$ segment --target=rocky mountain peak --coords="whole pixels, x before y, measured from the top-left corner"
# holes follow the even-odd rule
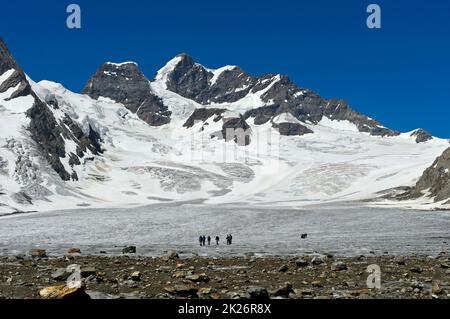
[[[25,74],[21,68],[16,62],[4,42],[0,38],[0,93],[3,93],[3,100],[0,98],[1,111],[10,116],[13,114],[25,114],[29,121],[24,129],[28,131],[37,148],[53,170],[65,181],[78,179],[77,174],[73,167],[81,164],[80,159],[89,153],[91,155],[98,155],[101,151],[98,136],[91,130],[89,135],[84,134],[78,125],[67,115],[62,119],[56,118],[52,110],[58,107],[52,103],[47,104],[47,102],[40,99],[33,89]],[[66,140],[76,147],[75,153],[71,152],[66,152]],[[67,159],[68,165],[72,170],[62,164],[61,159]],[[25,185],[28,187],[33,186],[31,180],[30,185]],[[22,153],[21,158],[25,157]]]
[[[100,67],[88,82],[82,93],[88,95],[93,99],[97,99],[101,97],[110,98],[116,102],[121,103],[129,110],[151,126],[160,126],[169,123],[171,114],[160,98],[153,94],[150,87],[150,83],[137,64],[133,62],[117,63],[107,62]]]
[[[411,136],[416,138],[416,143],[423,143],[433,139],[433,136],[427,131],[423,129],[417,129],[411,133]]]
[[[20,68],[15,61],[11,55],[6,45],[1,37],[0,38],[0,75],[4,74],[7,71],[11,69],[20,70]]]
[[[239,67],[229,66],[217,69],[209,69],[197,63],[188,54],[181,54],[170,61],[158,74],[155,80],[163,81],[166,88],[171,91],[205,106],[211,105],[226,108],[231,104],[243,113],[245,119],[252,117],[257,125],[265,124],[278,115],[287,111],[301,122],[317,124],[325,117],[335,121],[347,121],[355,125],[359,131],[378,136],[395,136],[400,134],[383,126],[378,122],[360,113],[353,111],[345,101],[336,99],[325,99],[310,90],[298,87],[287,75],[273,74],[268,74],[258,77],[250,76]]]
[[[16,62],[10,53],[4,41],[0,37],[0,76],[2,80],[0,84],[0,93],[3,93],[10,89],[14,88],[14,92],[10,94],[7,100],[11,100],[17,97],[26,96],[32,94],[32,91],[24,73],[20,66]]]

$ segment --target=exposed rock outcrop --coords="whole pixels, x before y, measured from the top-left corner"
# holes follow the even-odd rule
[[[416,143],[423,143],[433,139],[433,137],[430,133],[425,130],[421,129],[416,129],[411,135],[412,137],[416,137]]]
[[[180,59],[173,71],[169,74],[166,85],[168,89],[185,97],[204,105],[214,103],[235,102],[247,95],[252,88],[256,84],[257,79],[249,76],[242,71],[239,67],[227,67],[221,73],[216,75],[211,71],[198,64],[189,56],[185,54],[178,55]]]
[[[226,116],[226,109],[206,108],[202,108],[194,111],[183,126],[187,128],[191,128],[198,122],[204,123],[211,118],[215,122],[222,121],[222,129],[219,131],[212,134],[211,137],[214,138],[224,139],[227,141],[235,141],[240,146],[245,146],[250,144],[251,140],[251,130],[249,125],[241,115]]]
[[[449,200],[450,204],[450,147],[439,157],[435,161],[432,166],[427,169],[414,187],[405,194],[404,194],[399,197],[405,199],[416,198],[426,196],[434,199],[435,202]]]
[[[204,122],[208,120],[210,118],[214,116],[214,121],[216,122],[220,121],[223,117],[222,114],[227,111],[225,109],[209,108],[203,108],[199,109],[196,109],[194,112],[188,119],[182,127],[191,128],[198,122]]]
[[[58,175],[65,181],[72,179],[77,181],[78,177],[75,171],[68,172],[62,163],[61,158],[69,157],[71,166],[80,165],[80,158],[83,158],[88,149],[93,155],[98,155],[101,151],[99,136],[91,128],[90,135],[85,135],[78,125],[67,115],[63,120],[58,122],[49,106],[36,95],[27,79],[26,75],[11,55],[1,38],[0,40],[0,75],[8,71],[12,74],[1,84],[0,93],[4,92],[9,89],[17,87],[7,100],[11,100],[21,97],[30,96],[32,101],[26,114],[30,120],[28,128],[32,138],[37,144],[49,164]],[[77,146],[77,154],[66,154],[65,143],[64,139],[73,141]],[[51,107],[55,108],[54,103]]]
[[[275,128],[279,130],[280,135],[289,136],[302,136],[306,134],[310,134],[314,132],[305,126],[297,123],[280,123],[278,124],[273,124],[274,129]]]
[[[187,54],[178,55],[179,61],[167,77],[167,88],[172,91],[184,97],[204,105],[208,105],[212,103],[224,104],[236,102],[249,95],[257,96],[264,105],[251,105],[244,115],[244,119],[254,118],[254,123],[258,125],[266,123],[280,113],[288,111],[301,122],[308,122],[316,124],[325,116],[333,120],[346,120],[356,125],[361,132],[366,132],[376,136],[395,136],[400,133],[389,129],[372,119],[351,109],[345,101],[335,99],[325,100],[312,91],[300,88],[296,85],[286,76],[270,74],[258,78],[250,76],[238,67],[227,67],[216,70],[209,70],[198,64]]]
[[[163,103],[161,99],[151,92],[149,81],[134,62],[120,64],[106,63],[101,66],[88,82],[82,93],[86,94],[95,99],[102,97],[109,98],[117,102],[122,104],[141,119],[152,126],[159,126],[164,125],[170,122],[171,113]]]

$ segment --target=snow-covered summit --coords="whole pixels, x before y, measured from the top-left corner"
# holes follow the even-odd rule
[[[214,70],[206,68],[187,55],[177,56],[160,69],[154,79],[148,79],[136,63],[104,64],[94,73],[81,94],[69,91],[61,84],[48,81],[34,82],[26,76],[0,40],[0,211],[33,210],[81,207],[133,206],[166,201],[200,200],[206,203],[226,203],[245,202],[257,205],[274,204],[299,206],[314,203],[372,199],[389,190],[401,186],[414,186],[424,170],[448,147],[448,141],[436,138],[428,139],[423,131],[411,132],[407,138],[364,115],[353,111],[344,101],[323,99],[315,93],[294,84],[288,77],[274,74],[254,78],[238,67],[228,66]],[[243,139],[236,131],[246,134]]]

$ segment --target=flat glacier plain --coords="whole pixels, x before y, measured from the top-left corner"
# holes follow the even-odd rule
[[[353,256],[374,254],[407,255],[416,254],[434,256],[443,251],[448,251],[450,240],[450,211],[421,211],[386,208],[367,207],[360,203],[348,203],[321,205],[299,208],[257,207],[244,204],[224,205],[204,205],[192,202],[179,203],[168,203],[136,208],[104,209],[85,209],[34,213],[8,216],[0,218],[0,255],[11,255],[23,253],[34,247],[45,248],[50,255],[63,255],[70,247],[80,247],[84,254],[99,255],[102,250],[110,255],[119,255],[125,245],[136,245],[141,256],[160,256],[171,250],[176,250],[183,256],[240,256],[244,255],[265,256],[283,256],[318,253],[330,253],[340,256]],[[198,236],[203,235],[214,237],[220,235],[220,246],[199,247]],[[225,246],[225,236],[229,233],[233,234],[234,241],[232,246]],[[306,240],[300,239],[301,233],[309,233]]]

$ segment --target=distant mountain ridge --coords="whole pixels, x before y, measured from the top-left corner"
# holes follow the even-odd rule
[[[435,174],[430,172],[419,181],[422,172],[448,147],[448,141],[438,139],[421,129],[408,133],[400,133],[385,127],[375,120],[352,110],[344,101],[322,98],[312,91],[298,87],[287,76],[272,74],[256,77],[247,74],[239,67],[229,65],[213,71],[197,63],[187,54],[178,55],[161,68],[153,79],[148,79],[135,62],[105,63],[90,78],[81,94],[71,92],[59,84],[47,81],[36,83],[27,77],[0,38],[0,215],[4,212],[65,207],[100,207],[123,205],[134,205],[181,200],[201,200],[209,203],[244,202],[258,204],[277,202],[281,205],[302,205],[313,202],[374,199],[387,190],[401,186],[413,187],[419,180],[417,193],[421,196],[428,183],[435,183]],[[448,192],[435,191],[436,196],[445,198]],[[447,181],[441,179],[443,186],[439,189],[446,189]],[[244,139],[237,132],[245,132]]]

